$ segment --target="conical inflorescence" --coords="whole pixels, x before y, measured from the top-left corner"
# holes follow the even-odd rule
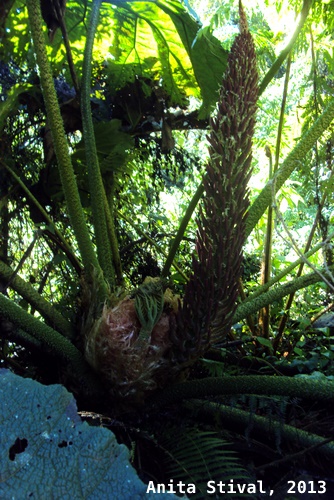
[[[190,349],[205,351],[209,345],[218,341],[230,330],[235,309],[242,264],[242,251],[245,240],[245,223],[249,206],[248,185],[251,173],[252,145],[258,94],[258,76],[254,44],[250,33],[242,6],[240,1],[239,5],[240,19],[240,33],[236,36],[229,55],[227,69],[222,83],[216,116],[211,119],[211,131],[208,137],[210,158],[204,179],[205,193],[198,220],[196,255],[193,260],[193,275],[186,288],[182,309],[179,311],[175,337],[179,337],[181,331],[186,332]],[[215,326],[219,326],[219,338],[213,334]],[[184,358],[188,358],[190,353],[184,352]],[[191,354],[197,357],[198,351]]]

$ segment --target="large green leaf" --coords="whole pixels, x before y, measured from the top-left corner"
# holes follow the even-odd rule
[[[129,450],[123,445],[119,445],[113,433],[105,428],[91,427],[79,418],[73,396],[61,385],[44,386],[36,381],[19,377],[6,370],[0,369],[0,398],[1,402],[0,425],[0,498],[4,500],[29,498],[44,499],[48,498],[59,499],[89,499],[96,500],[143,499],[156,497],[155,493],[146,493],[147,487],[139,478],[129,462]],[[165,493],[159,497],[173,499],[178,497]]]
[[[200,118],[206,118],[217,101],[219,86],[226,66],[227,52],[208,29],[202,30],[200,25],[188,12],[179,0],[126,1],[112,0],[104,0],[101,9],[100,22],[96,36],[94,48],[94,65],[97,73],[107,67],[111,95],[139,78],[142,84],[147,78],[151,83],[144,91],[151,92],[151,84],[164,90],[163,98],[170,106],[185,106],[190,95],[202,100]],[[3,51],[19,66],[24,68],[27,61],[30,68],[33,64],[33,54],[28,27],[27,14],[23,0],[16,0],[6,23],[7,34]],[[79,79],[81,74],[83,51],[85,40],[87,19],[92,1],[67,0],[66,23],[74,62]],[[47,40],[47,30],[45,26],[45,38],[55,74],[64,72],[65,51],[59,29],[52,44]],[[65,78],[70,79],[67,69]]]
[[[218,98],[218,92],[227,63],[228,52],[224,49],[219,41],[207,29],[201,30],[196,20],[185,11],[179,1],[157,0],[157,4],[164,12],[168,13],[172,21],[189,56],[195,76],[197,82],[200,87],[203,102],[200,113],[200,119],[209,115]]]
[[[124,87],[128,82],[132,82],[139,77],[145,77],[155,81],[157,85],[161,85],[170,97],[170,105],[183,105],[185,97],[191,95],[200,96],[189,57],[169,15],[164,12],[156,5],[150,2],[124,2],[114,10],[114,39],[110,49],[109,72],[114,84],[114,90]]]
[[[178,0],[171,1],[158,0],[150,2],[110,2],[118,6],[111,11],[114,21],[114,38],[110,50],[109,73],[116,90],[139,77],[145,77],[153,79],[163,87],[169,96],[171,105],[181,105],[185,103],[184,98],[191,95],[202,99],[201,118],[207,116],[217,100],[217,92],[226,66],[227,56],[227,51],[223,49],[219,41],[208,31],[201,35],[200,27],[193,17],[189,14]]]

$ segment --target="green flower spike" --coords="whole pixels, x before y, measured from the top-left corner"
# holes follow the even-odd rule
[[[135,293],[135,308],[137,316],[141,324],[141,327],[138,338],[144,340],[148,339],[154,327],[160,318],[164,307],[164,295],[162,283],[160,278],[155,278],[147,277]]]

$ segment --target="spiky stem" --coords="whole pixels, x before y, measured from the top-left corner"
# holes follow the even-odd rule
[[[221,378],[206,378],[198,380],[193,380],[169,386],[151,399],[151,404],[156,408],[180,402],[186,399],[199,398],[218,395],[231,395],[244,394],[267,395],[280,395],[288,397],[297,397],[309,400],[326,401],[327,403],[334,402],[334,382],[322,382],[313,380],[296,378],[256,375],[248,376],[239,375],[241,376],[225,376]]]
[[[37,340],[43,345],[49,348],[54,355],[57,355],[71,365],[74,375],[83,385],[86,384],[89,390],[93,387],[97,390],[97,383],[91,373],[88,365],[80,351],[67,339],[47,325],[43,323],[29,314],[16,304],[0,293],[0,314]]]
[[[260,219],[272,200],[273,186],[276,193],[280,189],[295,169],[302,161],[314,144],[322,135],[326,130],[334,119],[334,99],[332,99],[320,117],[318,118],[307,132],[303,134],[299,142],[289,154],[281,165],[274,176],[273,180],[269,181],[255,200],[249,210],[246,225],[246,237],[248,237]]]
[[[250,297],[243,303],[239,305],[233,317],[233,323],[236,323],[249,315],[258,311],[265,306],[279,300],[288,295],[318,282],[323,281],[324,277],[331,279],[327,269],[322,269],[317,272],[310,273],[306,275],[298,277],[270,290],[255,297],[254,298]],[[329,268],[329,272],[333,272],[333,268]]]
[[[111,246],[116,247],[114,251],[118,256],[117,239],[115,235],[111,216],[108,220],[111,225],[111,238],[109,239],[106,214],[108,207],[105,201],[105,196],[103,182],[100,169],[96,146],[92,117],[90,96],[91,88],[92,58],[92,54],[95,35],[99,17],[99,13],[102,0],[94,0],[91,15],[86,41],[81,88],[81,106],[83,130],[83,134],[85,142],[86,158],[92,209],[95,234],[99,261],[105,277],[111,286],[114,284],[114,268],[112,258]]]
[[[259,96],[263,93],[282,65],[285,59],[289,56],[298,37],[305,23],[312,5],[313,0],[304,0],[299,19],[298,23],[294,32],[286,47],[283,49],[267,73],[264,77],[259,87]]]
[[[191,200],[189,204],[183,217],[177,233],[174,239],[171,246],[161,274],[163,278],[167,278],[169,272],[176,254],[178,250],[183,237],[190,220],[198,204],[198,203],[204,192],[204,187],[202,182],[198,187]]]
[[[47,55],[42,27],[43,25],[39,0],[28,0],[27,4],[32,35],[40,76],[42,90],[48,118],[50,125],[61,181],[70,219],[78,244],[85,270],[90,275],[93,266],[97,269],[100,268],[90,237],[84,216],[74,172],[71,160],[63,123],[53,81],[52,73]]]
[[[277,441],[277,436],[281,436],[281,443],[286,443],[291,447],[292,442],[300,448],[303,447],[308,448],[302,453],[314,452],[316,448],[318,454],[334,459],[334,444],[326,442],[327,440],[321,436],[302,430],[290,425],[284,424],[271,418],[250,414],[249,412],[237,408],[233,408],[223,405],[219,405],[206,402],[204,406],[202,401],[193,401],[184,403],[185,411],[191,414],[195,414],[206,421],[214,422],[215,426],[220,421],[224,423],[224,429],[228,428],[244,430],[251,424],[252,430],[252,435],[266,436],[266,444],[268,439]]]
[[[0,278],[6,283],[10,282],[10,287],[20,294],[23,298],[37,310],[38,310],[49,324],[56,325],[53,327],[63,335],[70,338],[73,336],[73,329],[71,324],[46,300],[28,283],[19,276],[14,274],[13,270],[0,260]]]

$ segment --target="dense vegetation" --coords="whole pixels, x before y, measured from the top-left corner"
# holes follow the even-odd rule
[[[253,484],[260,479],[280,498],[296,498],[287,494],[287,480],[325,480],[328,491],[334,487],[331,469],[334,446],[331,440],[333,421],[333,287],[333,179],[334,59],[331,46],[334,19],[331,2],[268,2],[247,6],[206,2],[207,13],[196,14],[202,3],[175,0],[125,1],[4,0],[0,8],[0,149],[0,330],[1,336],[0,367],[47,385],[60,383],[75,395],[81,414],[108,427],[133,451],[132,460],[142,480],[167,484],[171,478],[197,484],[197,498],[204,498],[208,480]],[[290,37],[274,26],[298,14]],[[249,490],[249,497],[260,498],[262,493]]]

